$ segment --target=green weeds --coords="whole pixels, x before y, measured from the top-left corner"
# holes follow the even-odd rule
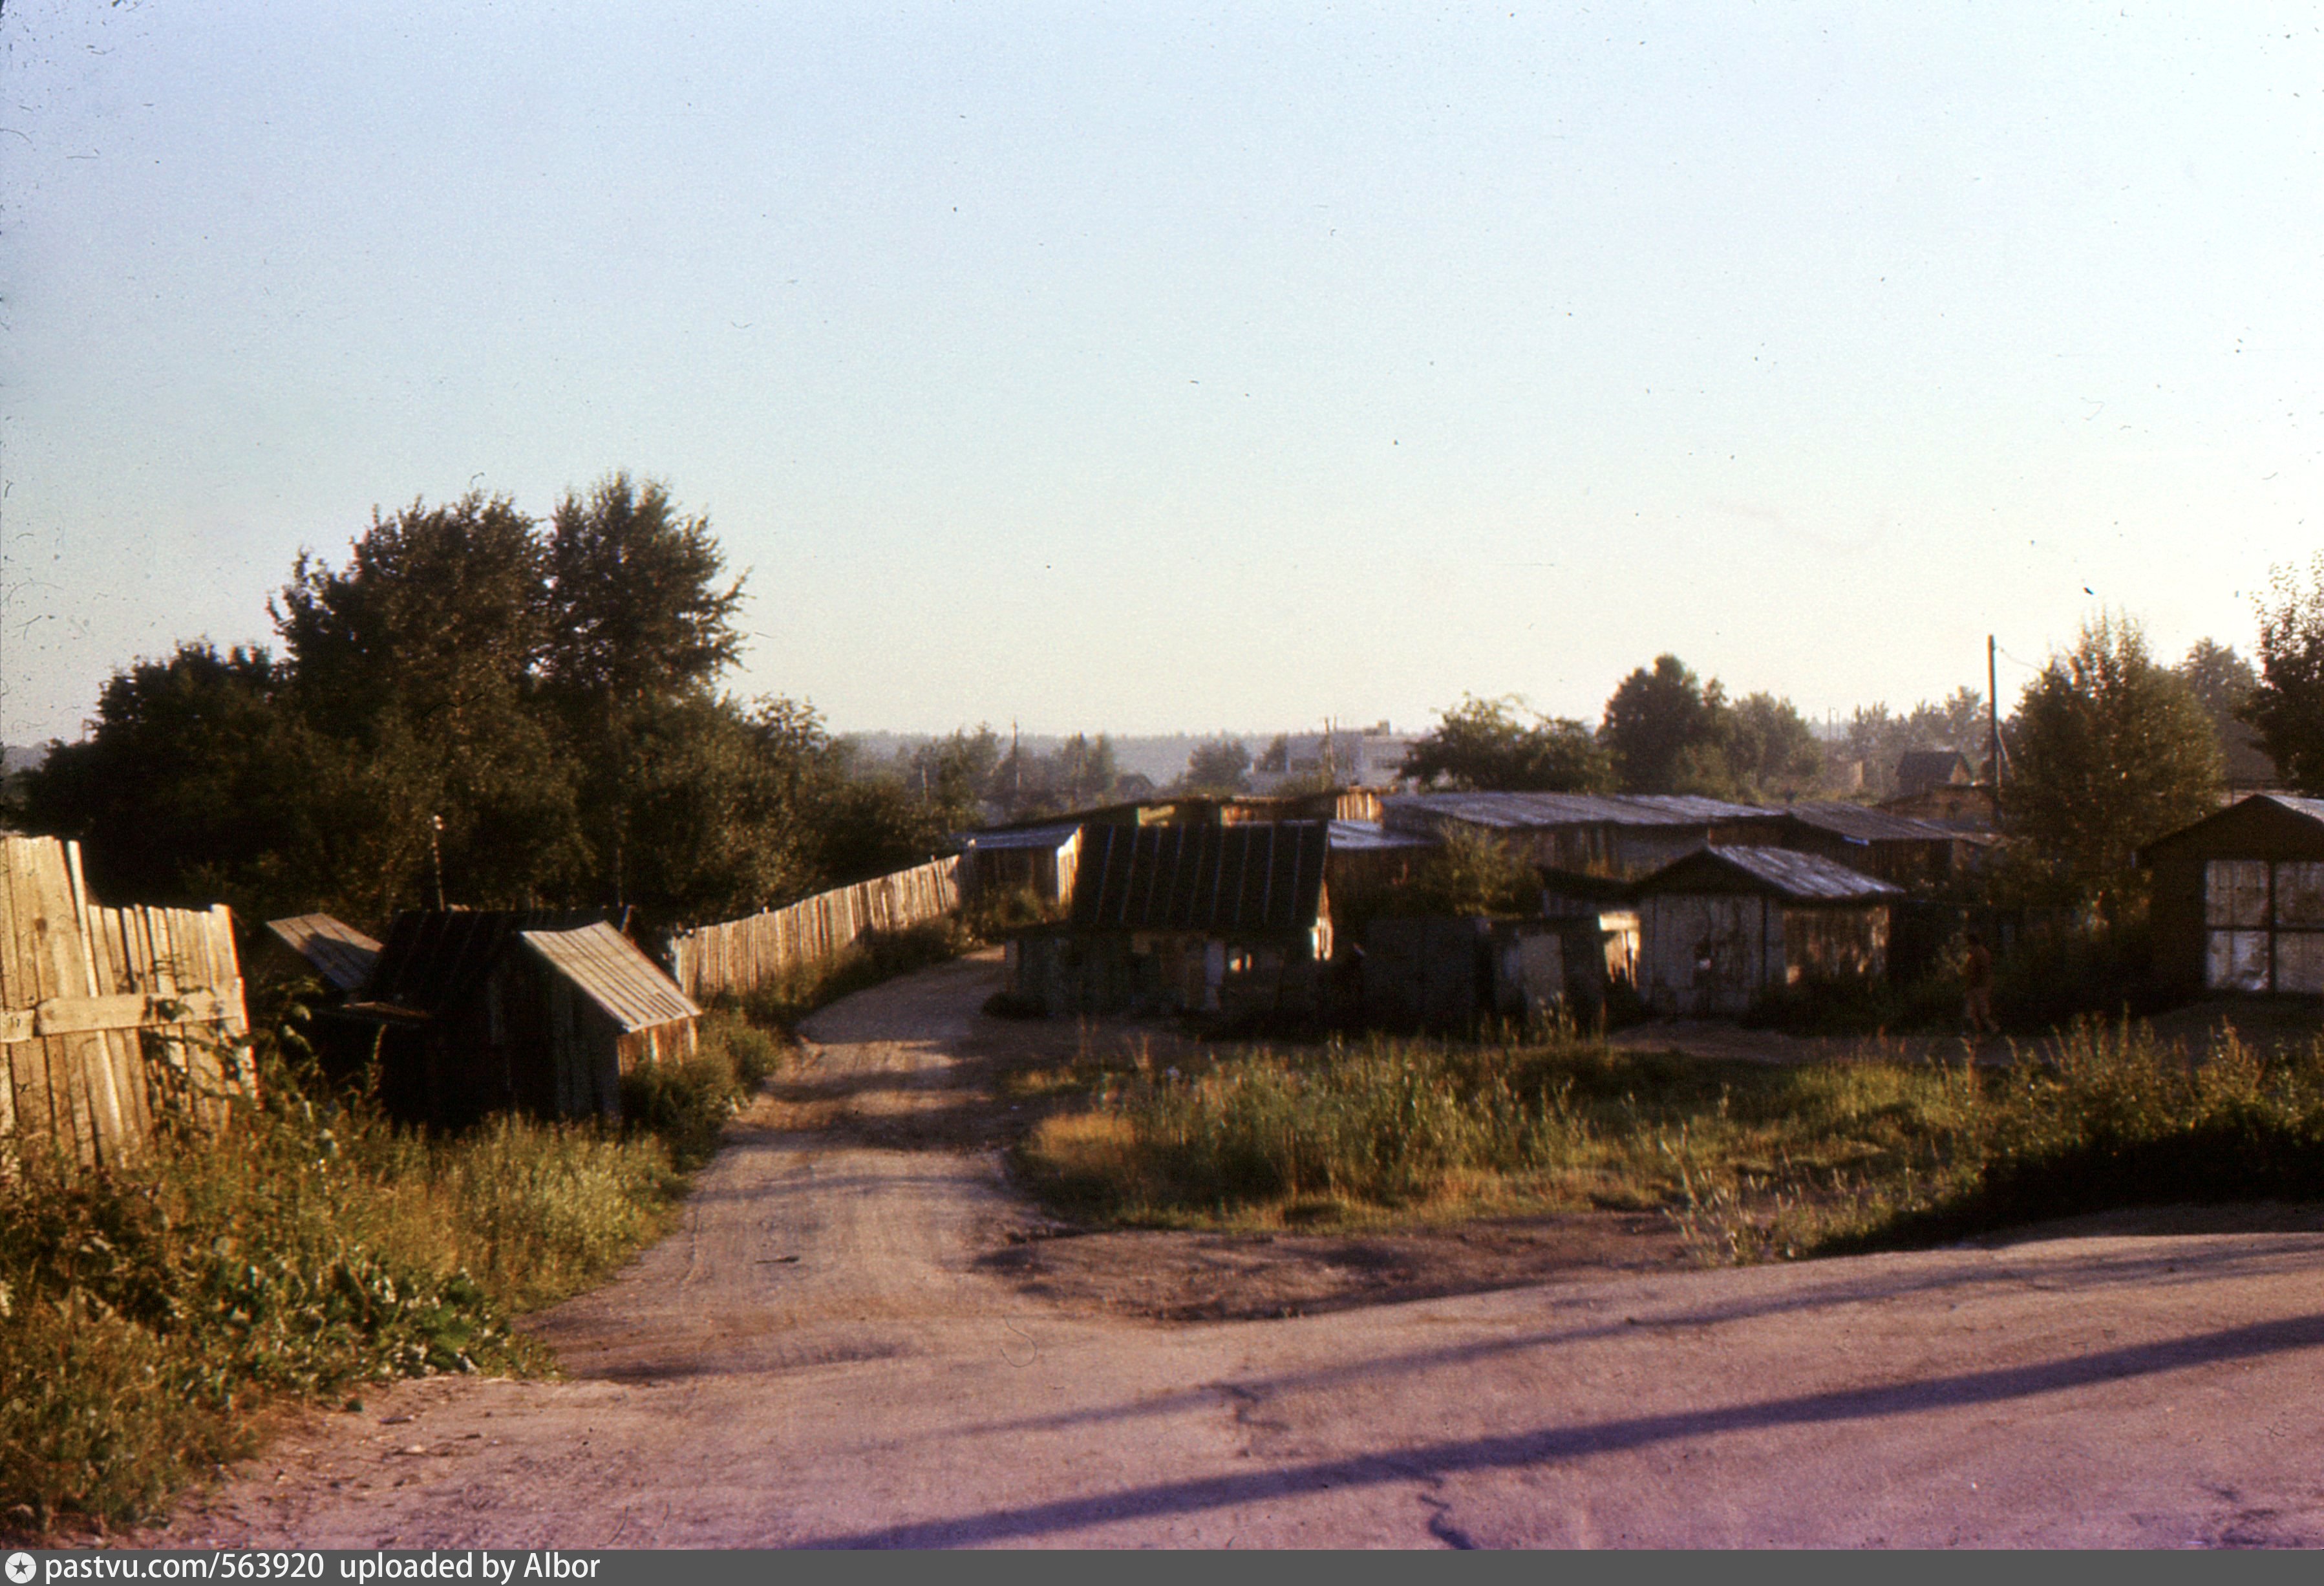
[[[1746,1261],[1946,1239],[2029,1221],[2119,1205],[2262,1198],[2324,1198],[2324,1055],[2264,1058],[2227,1037],[2200,1065],[2134,1026],[2081,1025],[2006,1071],[1868,1060],[1784,1067],[1614,1051],[1582,1038],[1504,1047],[1383,1041],[1293,1054],[1252,1049],[1184,1060],[1183,1071],[1137,1059],[1018,1076],[1016,1092],[1057,1106],[1020,1143],[1016,1164],[1028,1185],[1062,1209],[1127,1224],[1266,1226],[1316,1220],[1349,1223],[1597,1206],[1666,1209],[1707,1259]]]

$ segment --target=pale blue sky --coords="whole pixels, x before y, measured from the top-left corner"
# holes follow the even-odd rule
[[[15,0],[0,17],[0,533],[7,546],[0,738],[73,737],[109,670],[185,638],[269,639],[263,603],[303,546],[338,560],[372,511],[482,485],[544,514],[561,491],[618,467],[666,479],[751,572],[752,646],[737,690],[806,696],[844,728],[1265,729],[1385,715],[1416,727],[1468,689],[1593,720],[1620,674],[1667,649],[1731,687],[1784,692],[1812,714],[1982,683],[1984,634],[2034,662],[2103,602],[2141,618],[2166,654],[2205,634],[2249,648],[2252,590],[2324,544],[2324,41],[2311,6],[1407,6],[288,5]]]

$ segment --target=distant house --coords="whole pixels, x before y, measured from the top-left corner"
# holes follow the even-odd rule
[[[1808,981],[1885,974],[1891,906],[1903,890],[1816,854],[1771,847],[1729,846],[1691,853],[1640,882],[1636,889],[1641,929],[1638,991],[1655,1011],[1681,1017],[1730,1016],[1744,1012],[1771,991]]]
[[[619,1117],[619,1076],[638,1067],[693,1056],[700,1009],[598,911],[410,911],[398,917],[359,996],[341,1010],[378,1025],[382,1104],[394,1118],[438,1127],[459,1128],[494,1112],[518,1111],[549,1118]]]
[[[1390,831],[1433,836],[1463,829],[1499,840],[1536,865],[1567,873],[1628,880],[1646,876],[1690,851],[1718,844],[1775,842],[1784,827],[1783,812],[1695,796],[1609,795],[1517,792],[1395,794],[1383,798],[1383,825]]]
[[[1945,785],[1968,785],[1974,781],[1974,769],[1967,756],[1952,749],[1912,750],[1901,756],[1896,771],[1897,797],[1909,798],[1922,793],[1932,788]]]
[[[2207,991],[2324,994],[2324,800],[2262,792],[2243,798],[2223,811],[2149,843],[2139,858],[2153,875],[2150,922],[2153,977],[2172,992],[2187,997]]]
[[[1325,822],[1309,821],[1214,825],[1089,825],[1081,830],[1070,924],[1020,932],[1008,946],[1010,991],[1049,1014],[1217,1012],[1313,1009],[1317,1003],[1321,967],[1333,951],[1325,868],[1330,839]]]

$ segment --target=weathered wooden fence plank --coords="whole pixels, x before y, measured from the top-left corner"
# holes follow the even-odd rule
[[[933,919],[958,908],[957,858],[947,857],[912,869],[812,897],[781,909],[678,933],[668,944],[672,978],[696,1000],[724,991],[745,992],[775,981],[789,972],[835,958],[872,931],[894,931]]]
[[[87,1168],[133,1163],[149,1150],[158,1122],[174,1115],[211,1129],[224,1122],[228,1092],[255,1096],[254,1077],[238,1058],[229,1078],[228,1054],[247,1028],[229,913],[220,908],[206,911],[102,908],[87,895],[77,846],[45,839],[0,839],[0,1171],[30,1145]]]

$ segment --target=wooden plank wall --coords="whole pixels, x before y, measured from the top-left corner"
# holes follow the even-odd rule
[[[96,906],[86,893],[77,844],[12,837],[0,839],[0,1166],[29,1147],[87,1168],[133,1163],[147,1151],[158,1123],[175,1117],[209,1130],[222,1124],[234,1095],[255,1098],[257,1085],[245,1052],[235,1045],[247,1031],[231,916],[223,904],[207,911]]]
[[[697,1000],[722,991],[746,992],[796,970],[833,959],[872,931],[893,931],[936,918],[959,908],[958,857],[949,856],[923,865],[813,897],[794,905],[739,920],[683,931],[670,939],[669,954],[673,980]]]

